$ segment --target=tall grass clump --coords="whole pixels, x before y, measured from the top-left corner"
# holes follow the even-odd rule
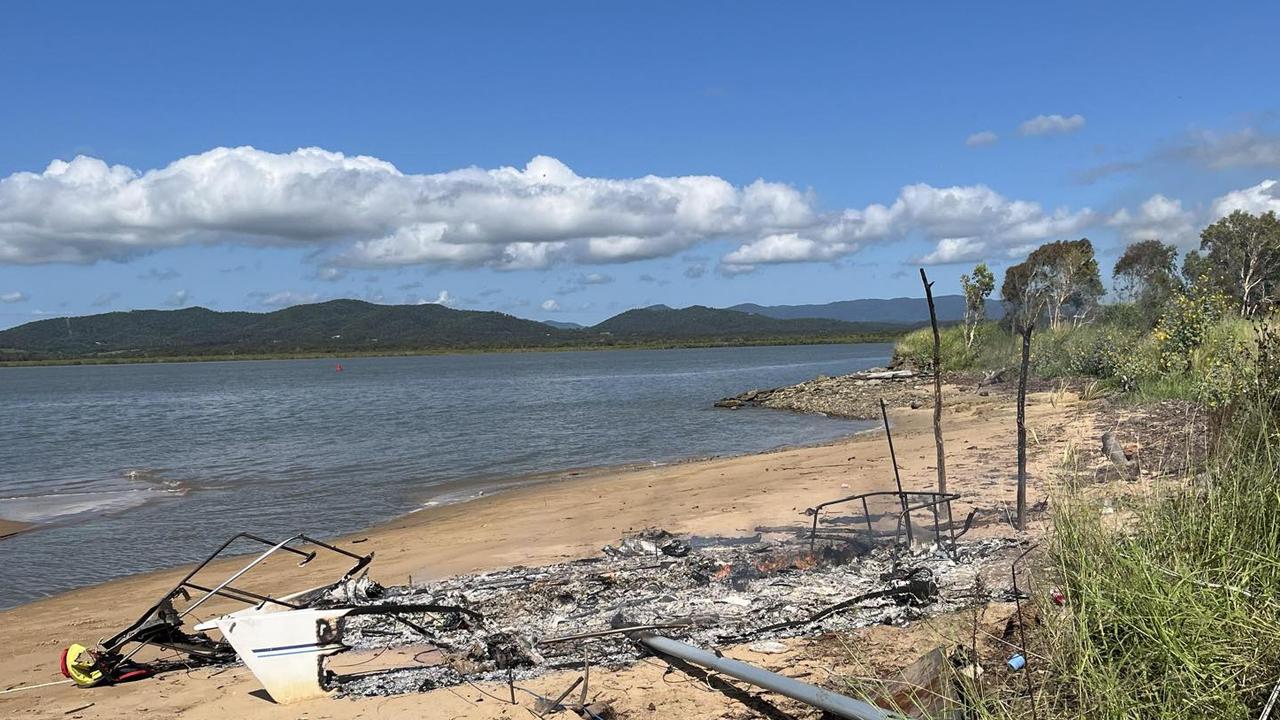
[[[1008,333],[1001,331],[996,322],[978,324],[972,345],[966,345],[963,327],[958,325],[942,327],[939,332],[941,365],[944,371],[960,371],[1004,366],[1012,358],[1013,340]],[[926,327],[911,332],[901,337],[895,345],[894,356],[924,370],[931,370],[933,365],[933,337],[931,328]]]
[[[1236,357],[1237,365],[1252,369],[1249,377],[1240,380],[1234,400],[1216,418],[1215,443],[1203,474],[1170,492],[1137,504],[1123,522],[1111,522],[1083,500],[1068,500],[1055,512],[1051,564],[1069,600],[1065,612],[1048,614],[1058,626],[1050,632],[1049,673],[1040,702],[1061,717],[1118,718],[1256,718],[1280,677],[1280,424],[1276,423],[1280,394],[1280,335],[1266,327],[1260,329],[1254,350]]]

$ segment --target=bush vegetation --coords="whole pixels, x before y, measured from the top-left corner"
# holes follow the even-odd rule
[[[1034,573],[1035,599],[1043,623],[1033,629],[1027,671],[996,676],[979,688],[963,679],[974,718],[1259,718],[1280,691],[1280,535],[1280,336],[1269,293],[1280,288],[1280,227],[1272,215],[1258,222],[1232,215],[1206,230],[1202,251],[1185,259],[1183,279],[1172,276],[1176,252],[1150,240],[1128,250],[1114,273],[1130,301],[1091,309],[1086,301],[1049,328],[1040,305],[1013,309],[1014,327],[983,323],[970,344],[953,328],[942,333],[942,371],[1016,369],[1019,358],[1018,322],[1034,323],[1030,371],[1041,378],[1085,377],[1132,403],[1176,397],[1194,402],[1209,418],[1208,452],[1186,477],[1161,480],[1149,493],[1128,492],[1120,512],[1103,514],[1099,501],[1070,487],[1053,500],[1052,528]],[[1034,299],[1036,283],[1053,284],[1053,271],[1024,266],[1005,302]],[[933,338],[925,331],[901,337],[896,349],[900,357],[927,368]],[[1260,225],[1273,235],[1247,234],[1248,243],[1272,243],[1253,253],[1232,253],[1233,227]],[[1231,285],[1232,277],[1252,277],[1255,271],[1267,279],[1244,288]],[[1046,597],[1051,586],[1061,588],[1066,600],[1061,608]],[[1241,257],[1258,259],[1252,268],[1228,265]],[[1280,702],[1270,716],[1280,718]]]

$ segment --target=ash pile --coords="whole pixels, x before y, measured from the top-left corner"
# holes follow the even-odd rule
[[[393,695],[476,681],[512,681],[554,670],[626,666],[646,655],[644,648],[629,639],[629,634],[650,629],[709,648],[839,632],[876,624],[900,625],[983,601],[972,593],[979,570],[994,559],[1017,552],[1018,541],[1000,538],[921,548],[869,544],[866,538],[854,537],[812,545],[808,539],[775,534],[742,539],[677,537],[661,530],[648,530],[606,547],[599,556],[537,568],[521,567],[449,578],[437,582],[385,588],[364,580],[347,584],[340,601],[360,605],[432,605],[456,610],[408,615],[370,613],[348,619],[341,642],[361,651],[400,645],[429,647],[415,656],[416,665],[331,678],[330,686],[346,696]]]

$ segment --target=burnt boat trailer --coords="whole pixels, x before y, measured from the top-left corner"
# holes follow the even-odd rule
[[[244,531],[231,537],[194,567],[131,624],[87,651],[80,667],[68,666],[78,658],[63,655],[63,673],[83,687],[110,684],[126,677],[144,677],[161,670],[233,663],[241,652],[221,625],[224,621],[248,614],[263,616],[321,608],[333,615],[384,614],[424,634],[426,629],[401,616],[408,613],[435,612],[455,612],[477,615],[463,608],[428,604],[345,606],[335,600],[336,591],[355,578],[372,562],[373,554],[360,555],[301,533],[277,542]],[[300,557],[298,567],[305,566],[317,557],[320,550],[352,559],[355,563],[337,579],[318,587],[277,598],[233,585],[267,559],[279,553],[288,553]],[[210,587],[193,580],[212,562],[226,554],[233,545],[247,542],[267,548],[222,581]],[[184,619],[216,596],[245,604],[245,608],[212,621],[196,625],[190,633],[183,630]],[[131,660],[145,648],[176,652],[182,659],[139,664]],[[212,638],[205,631],[216,628],[223,631],[223,639]],[[174,604],[180,598],[188,604],[179,609]],[[304,550],[294,545],[312,546],[316,549]]]

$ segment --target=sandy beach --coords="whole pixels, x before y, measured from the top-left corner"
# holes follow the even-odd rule
[[[678,533],[727,536],[752,534],[758,526],[800,525],[805,507],[842,495],[893,486],[883,432],[869,432],[829,445],[640,469],[588,471],[456,505],[429,508],[337,541],[360,552],[376,551],[370,576],[386,584],[486,569],[539,564],[592,555],[628,531],[657,526]],[[0,716],[19,718],[74,718],[84,705],[83,717],[272,718],[324,718],[429,717],[528,717],[524,709],[487,699],[480,690],[467,687],[367,700],[320,700],[280,707],[262,696],[252,675],[239,666],[224,670],[202,668],[108,688],[81,690],[64,684],[0,695]],[[71,642],[92,643],[129,622],[177,579],[173,568],[78,590],[0,613],[1,689],[60,681],[58,653]],[[982,396],[973,388],[947,387],[945,421],[950,489],[965,496],[957,512],[978,508],[988,519],[1001,518],[1014,501],[1014,403],[1007,388]],[[593,685],[631,717],[720,717],[730,699],[698,688],[664,682],[660,666],[643,663],[622,671],[593,673]],[[1092,406],[1065,392],[1032,394],[1027,420],[1032,434],[1030,503],[1045,499],[1049,479],[1067,447],[1080,447],[1096,436]],[[890,410],[904,486],[926,490],[935,482],[931,410],[900,407]],[[849,642],[930,648],[928,636],[939,629],[872,629]],[[298,569],[284,563],[256,576],[255,587],[276,592],[296,587]],[[790,673],[814,664],[802,646],[761,661]],[[531,689],[552,693],[567,683],[554,673],[527,683]],[[973,534],[1015,534],[1004,522],[984,522]],[[859,666],[861,659],[852,655],[844,666]],[[323,536],[322,524],[304,530]],[[341,672],[341,655],[330,664]]]

